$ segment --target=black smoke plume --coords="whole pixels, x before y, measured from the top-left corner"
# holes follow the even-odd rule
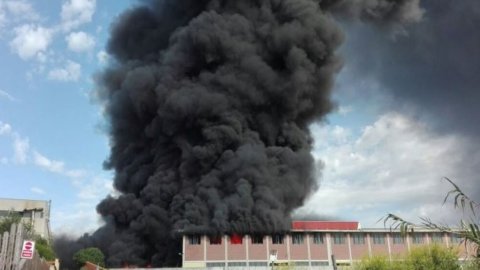
[[[320,121],[335,107],[330,98],[334,76],[342,65],[336,51],[343,41],[343,34],[333,16],[348,14],[371,21],[396,21],[403,24],[414,20],[406,12],[419,8],[418,1],[341,1],[337,4],[331,1],[299,0],[164,0],[146,1],[121,15],[113,27],[108,49],[116,62],[100,76],[98,92],[110,124],[111,155],[105,166],[115,172],[114,186],[122,195],[107,198],[98,205],[97,210],[106,220],[106,225],[90,237],[83,238],[84,244],[103,245],[110,267],[125,264],[162,266],[176,264],[180,259],[179,235],[187,233],[221,234],[226,233],[270,233],[288,230],[290,226],[290,214],[318,187],[313,175],[313,160],[310,153],[312,140],[308,128],[313,121]]]

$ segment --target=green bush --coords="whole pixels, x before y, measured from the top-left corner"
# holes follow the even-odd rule
[[[73,255],[73,259],[80,267],[82,266],[88,261],[103,267],[105,265],[104,262],[105,258],[104,255],[101,250],[97,248],[92,247],[90,248],[82,249],[78,251]]]
[[[444,247],[437,245],[433,245],[429,246],[425,246],[414,249],[404,256],[395,259],[391,262],[387,256],[377,256],[367,257],[355,264],[354,269],[357,270],[459,270],[460,268],[457,255],[457,251],[453,249]],[[479,268],[471,268],[475,270]]]
[[[53,261],[56,257],[56,255],[52,247],[51,247],[46,239],[42,238],[39,236],[37,236],[35,240],[36,244],[35,243],[35,247],[40,256],[41,257],[48,261]]]
[[[444,247],[437,245],[431,245],[414,249],[407,255],[406,261],[410,269],[415,270],[455,270],[460,269],[458,262],[458,253],[453,249]]]

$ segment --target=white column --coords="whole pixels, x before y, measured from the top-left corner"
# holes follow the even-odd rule
[[[386,233],[387,243],[388,248],[389,260],[392,261],[392,257],[391,244],[391,235],[390,233]]]
[[[206,267],[207,257],[207,243],[208,237],[204,235],[200,237],[203,239],[204,258],[205,265]]]
[[[405,237],[405,241],[407,242],[407,249],[409,253],[410,251],[410,234],[407,233]]]
[[[331,233],[327,233],[325,236],[327,243],[327,252],[329,264],[331,266],[333,266],[332,258],[332,254],[331,237]]]
[[[228,267],[228,237],[229,236],[225,235],[222,237],[224,238],[224,242],[225,248],[224,247],[225,263],[225,269],[229,268]]]
[[[246,259],[246,265],[248,269],[249,266],[249,241],[250,243],[249,239],[250,239],[249,235],[245,235],[244,237],[245,239],[245,243]]]
[[[182,237],[182,267],[185,267],[185,249],[186,241],[186,237],[184,234]]]
[[[310,241],[310,234],[308,233],[306,233],[307,248],[308,250],[308,264],[310,269],[311,266],[311,256]]]
[[[264,237],[266,242],[266,246],[267,262],[270,262],[270,251],[269,247],[270,237],[271,236],[267,235]]]
[[[345,234],[347,235],[348,243],[349,254],[350,262],[351,266],[353,263],[352,252],[351,239],[352,235],[351,233],[347,233],[349,234]]]
[[[371,243],[372,245],[371,240],[372,242],[371,235],[373,234],[369,233],[365,235],[367,236],[368,249],[369,253],[369,257],[373,256],[372,255],[372,248]]]
[[[287,235],[286,233],[285,238],[287,242],[287,259],[289,263],[291,259],[290,256],[290,238],[288,234]]]

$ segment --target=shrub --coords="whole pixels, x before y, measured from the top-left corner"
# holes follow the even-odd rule
[[[80,266],[82,266],[88,261],[92,263],[96,264],[100,266],[104,266],[104,259],[105,259],[104,255],[101,250],[97,248],[92,247],[90,248],[82,249],[76,252],[73,256],[73,260]]]

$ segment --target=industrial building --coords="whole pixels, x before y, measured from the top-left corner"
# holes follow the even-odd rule
[[[386,255],[391,259],[417,246],[435,243],[459,249],[459,259],[466,258],[470,250],[462,244],[458,236],[431,230],[417,230],[404,236],[398,231],[394,231],[387,229],[362,229],[359,222],[300,221],[293,221],[292,229],[289,233],[269,235],[226,235],[222,236],[188,235],[183,236],[183,244],[182,259],[184,268],[227,267],[264,267],[272,265],[293,265],[313,269],[331,268],[333,264],[346,266],[365,257],[379,254]]]
[[[51,203],[50,201],[36,200],[12,199],[6,199],[0,198],[0,219],[6,216],[12,212],[16,213],[20,215],[23,223],[31,224],[33,229],[35,233],[46,239],[50,239],[51,234],[50,229],[50,211]]]

